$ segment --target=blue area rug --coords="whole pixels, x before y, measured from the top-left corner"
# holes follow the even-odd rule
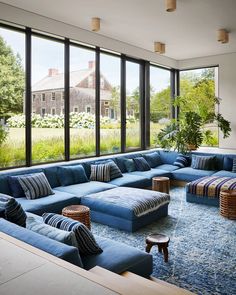
[[[95,223],[92,224],[92,229],[95,234],[125,243],[145,251],[145,238],[148,234],[157,232],[165,234],[170,237],[169,250],[169,263],[164,263],[162,254],[158,252],[157,247],[152,248],[151,253],[153,256],[154,267],[152,276],[163,280],[189,290],[198,294],[223,294],[232,295],[236,294],[236,221],[229,220],[224,218],[219,215],[219,209],[203,205],[187,203],[185,200],[185,192],[184,188],[173,188],[170,193],[171,197],[171,202],[169,206],[169,216],[151,224],[141,229],[134,233],[129,233],[114,229],[107,226]]]

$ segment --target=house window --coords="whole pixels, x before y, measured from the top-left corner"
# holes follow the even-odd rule
[[[41,96],[41,100],[43,101],[47,100],[46,99],[45,93],[42,93]]]
[[[91,113],[91,106],[86,106],[86,113]]]
[[[73,110],[73,112],[78,113],[78,107],[74,107]]]
[[[41,116],[44,117],[46,113],[46,109],[44,108],[42,108],[41,111]]]
[[[51,100],[54,101],[55,101],[56,97],[56,96],[55,92],[52,92],[51,95]]]
[[[56,109],[55,108],[51,108],[51,115],[56,115]]]
[[[105,106],[108,106],[109,104],[108,100],[107,102],[106,100],[104,103]]]
[[[109,117],[109,108],[106,108],[105,111],[105,116],[108,117]]]
[[[110,109],[110,117],[111,119],[115,119],[115,114],[114,109]]]

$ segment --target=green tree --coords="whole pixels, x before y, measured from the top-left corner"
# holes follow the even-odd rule
[[[150,99],[150,105],[151,121],[152,119],[155,123],[156,122],[162,118],[170,118],[171,110],[171,101],[170,86],[163,90],[155,93],[152,86],[151,85],[151,89],[150,94],[151,92]]]
[[[0,117],[5,118],[18,113],[22,112],[23,108],[24,79],[24,72],[21,59],[19,55],[14,55],[14,53],[10,46],[9,47],[0,35]]]

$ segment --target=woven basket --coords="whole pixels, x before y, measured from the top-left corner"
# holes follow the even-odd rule
[[[225,217],[231,219],[236,219],[236,190],[228,190],[220,192],[220,214]]]
[[[87,228],[91,229],[90,213],[90,209],[88,207],[81,205],[70,205],[72,206],[65,207],[62,211],[62,215],[78,221],[84,224]]]

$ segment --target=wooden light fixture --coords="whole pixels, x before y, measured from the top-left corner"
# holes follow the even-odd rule
[[[223,44],[228,43],[229,41],[229,33],[224,29],[219,29],[217,32],[217,40]]]
[[[91,20],[91,30],[95,32],[99,31],[100,29],[100,18],[96,17],[93,17]]]
[[[160,42],[154,42],[154,52],[161,53],[159,54],[164,54],[165,52],[165,44]]]
[[[176,10],[176,5],[177,7],[176,2],[176,0],[165,0],[166,7],[166,11],[168,12],[172,12]]]

